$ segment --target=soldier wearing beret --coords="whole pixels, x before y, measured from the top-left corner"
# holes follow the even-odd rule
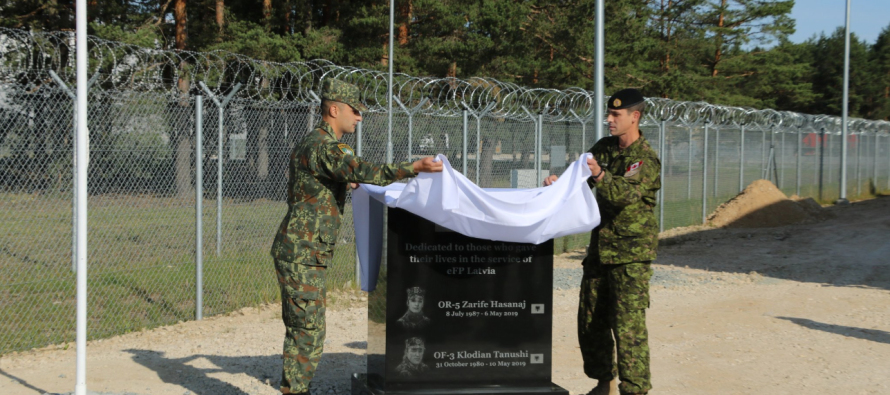
[[[588,181],[590,187],[596,187],[596,197],[602,219],[601,224],[592,231],[587,255],[583,261],[584,275],[581,286],[578,316],[578,334],[586,376],[599,381],[590,395],[606,395],[614,392],[614,378],[620,378],[618,389],[621,394],[645,394],[652,388],[650,378],[648,336],[644,312],[649,306],[649,281],[653,272],[650,266],[656,255],[658,224],[653,208],[656,204],[656,193],[661,187],[659,158],[639,129],[640,122],[645,106],[645,99],[637,89],[624,89],[612,95],[608,102],[608,119],[610,136],[601,139],[588,151],[594,156],[587,162],[593,175]],[[545,186],[557,180],[555,175],[545,180]],[[612,357],[617,343],[617,365]]]
[[[344,134],[353,133],[358,122],[362,120],[361,111],[368,110],[360,101],[358,87],[336,79],[325,79],[322,84],[321,121],[296,145],[291,153],[288,168],[287,211],[275,236],[271,250],[281,292],[282,306],[282,318],[286,328],[283,350],[283,370],[280,389],[283,394],[309,394],[309,386],[321,357],[325,334],[325,270],[332,262],[335,241],[340,227],[348,187],[357,183],[383,185],[424,172],[442,172],[442,164],[429,157],[413,162],[381,165],[367,162],[356,156],[350,146],[339,141]]]

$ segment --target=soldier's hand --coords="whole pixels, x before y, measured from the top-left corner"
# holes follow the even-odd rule
[[[352,189],[357,189],[359,188],[359,184],[357,183],[349,183],[349,187]]]
[[[426,172],[432,173],[439,172],[443,171],[443,162],[435,162],[433,157],[426,157],[424,158],[413,162],[413,169],[415,173]]]
[[[592,175],[596,175],[600,172],[601,168],[597,161],[593,158],[588,158],[587,160],[587,164],[589,168],[591,171]]]
[[[553,184],[558,178],[558,176],[556,175],[551,175],[546,178],[545,178],[543,182],[543,186],[549,186]]]

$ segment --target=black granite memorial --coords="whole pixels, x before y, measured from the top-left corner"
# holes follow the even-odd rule
[[[551,368],[553,240],[538,245],[493,241],[468,237],[441,227],[404,210],[389,208],[386,265],[381,269],[376,289],[369,294],[368,374],[354,374],[352,381],[352,395],[413,394],[502,394],[506,395],[547,394],[569,395],[567,391],[551,382]]]

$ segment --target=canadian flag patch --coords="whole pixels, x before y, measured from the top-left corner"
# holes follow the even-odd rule
[[[635,175],[638,174],[643,164],[643,161],[639,161],[628,166],[624,175],[624,177],[630,177]]]

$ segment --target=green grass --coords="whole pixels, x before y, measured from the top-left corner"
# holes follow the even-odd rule
[[[195,222],[194,201],[165,198],[131,197],[114,198],[98,197],[90,200],[89,229],[88,283],[89,339],[100,338],[195,318],[196,291]],[[3,209],[0,213],[0,299],[4,300],[0,313],[0,354],[74,340],[75,327],[76,279],[71,267],[71,207],[68,199],[2,193]],[[220,257],[216,255],[215,201],[204,201],[203,281],[204,315],[209,316],[278,300],[279,294],[269,247],[284,210],[284,203],[261,201],[247,203],[225,202],[223,210],[223,246]],[[337,244],[334,263],[328,272],[328,285],[332,288],[354,287],[354,242]],[[351,212],[346,212],[346,219],[351,219]]]
[[[195,318],[195,216],[193,200],[139,196],[90,197],[88,282],[89,339],[102,338]],[[0,354],[72,341],[75,334],[76,289],[71,260],[71,204],[69,196],[18,194],[0,194],[0,333]],[[268,253],[274,233],[285,210],[284,203],[259,200],[251,202],[225,201],[223,209],[223,246],[220,256],[216,255],[216,202],[205,200],[203,215],[203,315],[208,316],[230,312],[243,307],[278,301],[279,293],[271,258]],[[701,174],[693,175],[693,191],[687,196],[686,175],[666,176],[664,229],[701,224]],[[347,205],[341,238],[336,247],[334,265],[328,269],[328,287],[334,289],[355,288],[355,247],[351,235],[351,207]],[[710,176],[707,200],[708,213],[738,192],[738,173],[722,168],[718,196],[713,195]],[[839,197],[839,183],[824,185],[821,199],[816,187],[808,184],[813,176],[805,172],[801,194],[829,204]],[[589,233],[561,237],[554,241],[554,253],[559,254],[583,248],[588,244]],[[888,190],[873,187],[864,178],[859,195],[853,179],[848,187],[848,199],[855,200],[872,197]],[[792,170],[786,174],[785,194],[794,193],[796,174]],[[494,186],[509,186],[509,174],[492,179]],[[746,182],[759,178],[760,169],[746,169]]]

